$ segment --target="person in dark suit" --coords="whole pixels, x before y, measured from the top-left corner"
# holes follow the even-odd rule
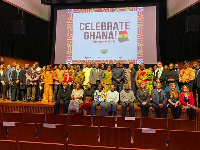
[[[95,63],[95,68],[92,68],[90,74],[90,81],[92,85],[92,87],[95,91],[96,90],[98,85],[102,82],[103,73],[101,69],[99,68],[99,64],[97,63]]]
[[[152,90],[152,105],[154,109],[155,107],[156,114],[158,118],[165,118],[167,117],[168,109],[166,103],[166,99],[167,99],[166,95],[165,90],[161,89],[161,83],[156,83],[156,88]],[[161,111],[162,109],[162,115],[161,113],[160,109]]]
[[[12,80],[13,86],[11,88],[11,101],[15,101],[19,100],[20,85],[19,76],[21,69],[20,65],[18,63],[15,67],[15,70],[13,70],[12,75]]]
[[[161,83],[163,91],[165,88],[165,79],[167,70],[164,69],[163,66],[162,62],[160,61],[157,62],[157,67],[158,67],[155,71],[154,78],[154,82],[159,83]]]
[[[12,84],[11,79],[12,74],[12,70],[11,65],[7,65],[7,69],[3,71],[2,79],[3,93],[3,100],[11,98],[10,97],[9,90]]]
[[[25,64],[24,69],[20,71],[19,75],[20,87],[20,91],[23,103],[24,102],[26,101],[27,88],[26,90],[26,72],[29,68],[29,64]]]
[[[116,67],[117,68],[113,68],[112,72],[112,76],[113,84],[114,84],[117,91],[120,92],[123,90],[123,84],[125,76],[124,69],[122,68],[120,68],[120,62],[117,62]]]
[[[71,93],[72,93],[70,85],[68,85],[68,82],[64,82],[62,83],[63,87],[59,89],[58,93],[58,97],[54,107],[54,112],[56,115],[59,111],[60,106],[63,105],[63,114],[67,114],[68,112],[68,108],[70,101],[71,97]]]
[[[2,78],[4,70],[4,65],[2,63],[0,66],[0,99],[2,99],[3,89],[2,82]]]
[[[136,94],[137,98],[137,102],[138,106],[142,109],[142,113],[144,117],[148,117],[149,108],[150,106],[149,102],[150,100],[150,96],[149,92],[146,88],[146,86],[145,88],[146,84],[143,80],[140,84],[140,89],[137,90],[137,96]]]
[[[192,90],[195,102],[196,102],[196,94],[198,94],[198,107],[200,107],[200,59],[196,65],[196,62],[193,63],[193,68],[195,71],[195,79],[193,85],[193,89]],[[196,105],[197,107],[197,104]]]
[[[128,70],[127,68],[125,72],[126,76],[126,84],[130,85],[129,86],[129,90],[130,88],[133,92],[135,96],[136,94],[136,90],[137,92],[136,85],[135,77],[136,73],[136,70],[133,68],[134,66],[133,62],[131,62],[130,61],[129,66]]]

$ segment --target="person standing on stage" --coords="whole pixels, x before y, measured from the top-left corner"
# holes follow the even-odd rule
[[[195,102],[196,104],[196,94],[198,94],[198,106],[200,106],[200,59],[199,62],[193,62],[193,68],[195,72],[195,79],[193,83],[193,89],[192,90]],[[197,104],[196,105],[197,107]]]
[[[118,61],[115,68],[113,68],[112,72],[112,76],[113,84],[115,85],[116,91],[121,92],[123,90],[123,86],[125,75],[124,69],[120,67],[120,62]]]
[[[11,89],[10,91],[12,84],[12,80],[11,76],[12,78],[12,73],[13,69],[10,64],[8,66],[7,64],[7,69],[3,71],[2,79],[3,93],[3,100],[7,99],[7,100],[11,98],[11,93],[10,95]]]
[[[88,82],[90,82],[90,73],[92,69],[91,64],[91,62],[88,62],[87,67],[83,69],[83,71],[84,79],[85,79],[83,83],[84,89],[88,88],[87,87]]]
[[[90,74],[90,81],[94,90],[96,90],[98,85],[101,83],[102,83],[103,72],[102,71],[99,67],[99,64],[97,63],[95,63],[95,68],[92,68]]]
[[[189,91],[192,92],[193,84],[193,82],[195,78],[195,73],[194,69],[190,68],[189,67],[189,61],[184,61],[183,63],[184,67],[185,68],[180,71],[179,80],[181,86],[185,85],[189,87]]]

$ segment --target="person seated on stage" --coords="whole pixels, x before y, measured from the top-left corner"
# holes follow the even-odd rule
[[[69,110],[71,111],[75,111],[77,114],[79,111],[79,104],[82,104],[83,103],[82,99],[83,97],[84,91],[81,87],[81,84],[80,83],[76,83],[76,88],[72,90],[71,101],[70,99]]]
[[[180,100],[179,102],[179,94],[176,88],[176,84],[174,83],[172,83],[170,87],[170,90],[166,92],[168,103],[168,109],[169,107],[172,111],[172,112],[174,119],[179,119],[182,112],[182,109],[180,105],[179,104]]]
[[[189,115],[189,119],[192,120],[194,120],[196,115],[195,101],[194,100],[193,93],[191,92],[189,92],[189,90],[188,86],[184,85],[181,90],[180,95],[181,106],[182,108],[187,110],[187,114]]]
[[[167,100],[165,90],[161,89],[161,83],[157,82],[159,83],[156,83],[156,88],[152,90],[152,105],[154,109],[155,107],[156,114],[158,118],[165,118],[167,117],[168,109],[166,103],[166,98]],[[162,116],[160,111],[160,110],[162,110]]]
[[[135,97],[133,92],[134,91],[130,90],[130,87],[128,83],[126,84],[125,85],[125,89],[121,91],[120,96],[121,103],[122,107],[122,116],[126,117],[124,116],[126,116],[126,111],[127,107],[129,107],[130,113],[130,117],[134,117],[134,101]]]
[[[53,87],[54,73],[55,72],[51,71],[51,67],[48,65],[47,64],[46,71],[42,73],[41,79],[43,80],[44,86],[43,102],[52,102],[53,100]]]
[[[54,107],[54,112],[56,115],[59,111],[60,106],[63,105],[63,114],[67,114],[68,112],[68,108],[70,101],[71,97],[71,93],[72,93],[70,85],[68,85],[68,82],[63,82],[62,84],[63,86],[59,89],[58,93],[58,97]]]
[[[87,89],[84,90],[84,94],[83,99],[84,101],[82,105],[83,115],[87,115],[87,114],[91,115],[91,110],[93,102],[94,96],[94,88],[93,90],[92,85],[89,81],[87,84]]]
[[[150,90],[146,89],[146,84],[143,80],[140,84],[140,89],[137,90],[137,103],[140,108],[141,108],[143,116],[146,117],[148,117],[148,115],[150,104],[149,105],[150,97],[149,91]]]
[[[106,100],[107,98],[107,107],[109,115],[110,116],[115,116],[118,104],[119,98],[119,94],[116,90],[115,92],[115,86],[113,83],[111,86],[111,91],[108,91],[107,96]],[[111,106],[113,106],[113,111],[111,110]]]
[[[103,89],[103,87],[101,83],[100,85],[99,83],[98,88],[94,93],[94,102],[92,106],[92,111],[93,115],[96,115],[96,107],[97,105],[101,105],[102,109],[102,116],[105,116],[105,107],[106,93]]]

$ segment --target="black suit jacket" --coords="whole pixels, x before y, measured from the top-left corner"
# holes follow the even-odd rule
[[[71,97],[71,92],[72,94],[71,88],[68,84],[68,86],[65,90],[64,88],[60,88],[58,92],[58,99],[56,100],[60,101],[64,101],[62,102],[69,101],[70,101]]]
[[[194,81],[198,88],[200,88],[200,69],[196,71],[195,74],[195,81]]]
[[[135,82],[136,69],[135,71],[134,67],[131,71],[131,81],[132,83]]]
[[[26,89],[26,71],[25,70],[21,70],[19,74],[19,80],[21,84],[22,82],[22,86],[20,83],[20,89]]]
[[[161,75],[159,79],[162,86],[162,89],[165,89],[165,81],[167,72],[168,71],[163,68],[162,74]],[[158,77],[156,71],[154,77],[154,81],[155,83],[157,79],[158,81]]]

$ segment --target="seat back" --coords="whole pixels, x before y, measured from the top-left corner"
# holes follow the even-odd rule
[[[25,113],[24,116],[24,122],[27,123],[45,123],[45,114],[43,113],[29,114],[31,113]]]
[[[102,146],[119,147],[131,147],[131,128],[123,127],[100,127],[100,145]]]
[[[35,142],[20,141],[19,142],[19,150],[66,150],[66,146],[64,144],[52,143]]]
[[[185,131],[175,130],[171,130],[169,134],[169,150],[196,150],[200,149],[199,138],[200,140],[200,131]]]
[[[67,149],[68,150],[117,150],[116,147],[110,147],[96,146],[82,145],[78,145],[68,144]]]
[[[93,125],[96,126],[104,126],[115,127],[115,117],[113,116],[93,116]]]
[[[165,118],[142,118],[142,128],[146,128],[159,129],[166,129],[167,127],[167,119]]]
[[[0,140],[0,149],[3,150],[18,150],[17,143],[16,141],[8,140]]]
[[[0,123],[0,139],[5,140],[7,139],[7,128],[3,126],[3,123]]]
[[[68,115],[64,114],[46,114],[46,122],[49,124],[68,124]]]
[[[91,116],[89,115],[85,116],[81,115],[77,114],[79,115],[69,115],[69,125],[85,125],[90,126],[91,124]]]
[[[154,149],[165,150],[166,148],[166,142],[167,140],[168,134],[167,130],[159,129],[154,129],[157,131],[154,133],[143,133],[143,129],[135,129],[134,143],[134,147],[148,149]]]
[[[15,123],[15,126],[9,126],[7,127],[8,133],[8,139],[11,140],[24,141],[22,140],[29,141],[36,141],[36,125],[33,123]]]
[[[13,113],[2,113],[2,120],[5,122],[23,122],[24,120],[24,118],[23,113],[15,113],[11,112]]]
[[[168,129],[171,130],[179,130],[190,131],[194,131],[194,123],[196,123],[192,120],[177,119],[169,119],[168,125]]]
[[[67,131],[68,129],[68,142],[69,144],[84,145],[91,145],[95,146],[98,145],[99,128],[96,126],[91,126],[75,125],[69,125]]]
[[[42,126],[45,124],[36,124],[37,134],[37,138],[38,142],[56,143],[58,143],[66,144],[66,132],[67,126],[62,124],[55,124],[55,128],[49,128]]]

